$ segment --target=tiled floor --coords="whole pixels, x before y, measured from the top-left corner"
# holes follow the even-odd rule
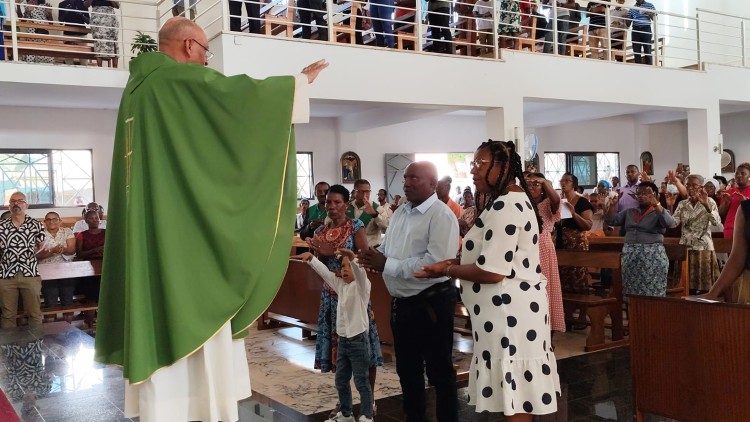
[[[127,421],[122,412],[124,395],[123,379],[119,368],[102,366],[93,362],[93,338],[66,323],[51,323],[36,331],[23,328],[0,331],[0,387],[7,396],[18,415],[25,421]],[[558,366],[563,388],[559,414],[543,420],[565,421],[632,420],[631,389],[628,349],[617,350],[589,354],[560,360]],[[325,421],[328,412],[307,416],[259,394],[254,394],[252,398],[240,403],[240,420],[244,422]],[[379,399],[377,421],[399,421],[403,419],[400,396]],[[466,403],[466,386],[459,390],[461,421],[489,421],[504,420],[500,415],[476,414]],[[429,408],[434,408],[434,395],[430,391]]]

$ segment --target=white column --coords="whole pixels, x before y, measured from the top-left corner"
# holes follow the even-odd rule
[[[721,135],[719,103],[718,102],[705,109],[687,111],[688,123],[688,153],[690,169],[692,173],[703,175],[705,177],[710,177],[716,174],[720,174],[721,166],[720,162],[723,145],[720,145]]]
[[[523,100],[519,98],[518,100],[508,102],[501,108],[491,109],[486,112],[486,126],[488,138],[499,141],[507,141],[512,140],[516,142],[517,151],[524,161],[524,129]]]

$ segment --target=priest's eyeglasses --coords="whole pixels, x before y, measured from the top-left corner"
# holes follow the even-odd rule
[[[196,40],[194,39],[189,39],[194,42],[205,50],[206,60],[210,60],[214,57],[214,53],[210,52],[208,48]]]

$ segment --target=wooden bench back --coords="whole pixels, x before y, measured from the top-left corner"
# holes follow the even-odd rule
[[[559,250],[556,252],[559,266],[572,266],[585,267],[602,268],[619,269],[621,264],[620,251],[579,251]]]

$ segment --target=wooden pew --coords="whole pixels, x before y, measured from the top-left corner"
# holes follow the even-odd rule
[[[750,421],[750,390],[747,386],[747,376],[750,372],[750,307],[741,305],[718,303],[713,304],[670,298],[631,296],[629,300],[630,316],[631,366],[635,403],[636,421],[644,421],[644,412],[680,421]]]
[[[563,302],[566,316],[566,320],[572,319],[572,314],[575,309],[579,309],[587,315],[591,325],[585,348],[586,352],[612,348],[626,345],[628,341],[624,337],[622,310],[623,304],[620,266],[621,262],[619,252],[592,251],[577,251],[557,250],[558,266],[572,266],[585,267],[608,268],[613,270],[613,288],[609,295],[602,297],[594,295],[563,293]],[[605,331],[605,319],[608,314],[612,325],[612,342],[606,342]]]
[[[76,261],[59,263],[43,264],[39,264],[38,267],[42,283],[66,279],[90,277],[97,277],[101,276],[102,260],[94,260],[92,261]],[[70,306],[47,307],[42,308],[42,315],[53,315],[61,313],[83,312],[85,321],[92,329],[95,325],[95,313],[98,308],[98,299],[88,298],[78,299]]]
[[[93,60],[97,58],[93,50],[94,40],[86,37],[75,37],[53,34],[66,32],[85,35],[90,32],[89,28],[78,25],[54,23],[43,23],[19,18],[17,22],[17,43],[20,55],[35,55],[86,60]],[[4,48],[6,57],[11,58],[13,54],[11,27],[9,23],[4,26]],[[29,29],[40,29],[50,32],[50,34],[38,34],[26,32]],[[43,38],[45,42],[35,41]]]
[[[667,296],[674,297],[681,297],[689,295],[689,264],[687,260],[687,248],[679,243],[680,238],[666,237],[664,241],[665,250],[669,260],[672,264],[670,266],[670,278],[667,290]],[[622,250],[624,239],[623,237],[601,237],[599,238],[590,238],[589,241],[591,250]],[[713,238],[715,253],[730,253],[732,243],[731,239],[717,238]]]

